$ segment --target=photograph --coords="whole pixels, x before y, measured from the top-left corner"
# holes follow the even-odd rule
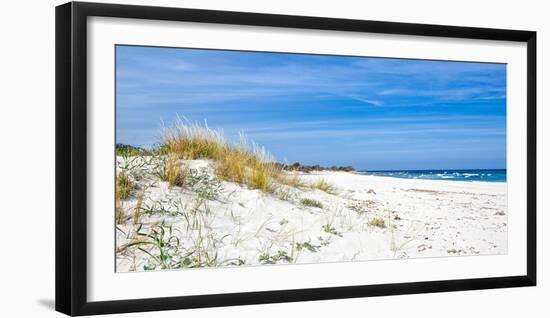
[[[406,262],[418,258],[471,257],[508,254],[507,131],[507,64],[471,61],[407,59],[388,56],[356,56],[315,54],[307,52],[275,52],[126,45],[115,45],[115,136],[113,153],[114,189],[111,212],[115,238],[115,268],[116,273],[209,268],[380,261]]]

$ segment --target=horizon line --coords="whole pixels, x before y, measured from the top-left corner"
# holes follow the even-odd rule
[[[374,170],[357,170],[355,171],[362,172],[390,172],[411,171],[445,171],[445,170],[449,171],[453,170],[455,171],[459,170],[463,171],[484,170],[507,170],[507,168],[458,168],[460,169],[454,168],[444,169],[438,168],[440,169],[394,169],[386,170],[388,169],[378,170],[380,169]]]

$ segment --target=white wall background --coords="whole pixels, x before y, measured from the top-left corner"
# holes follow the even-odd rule
[[[5,2],[1,5],[0,18],[0,144],[0,317],[59,317],[64,316],[53,311],[54,285],[54,7],[64,1],[25,0]],[[545,1],[526,0],[520,1],[474,0],[448,1],[428,0],[340,1],[256,0],[156,0],[109,0],[116,3],[149,4],[182,7],[379,20],[499,28],[534,30],[538,32],[538,203],[539,283],[538,287],[358,299],[250,306],[120,315],[115,317],[179,317],[186,315],[197,317],[278,317],[285,316],[336,317],[346,314],[355,316],[448,317],[492,317],[496,316],[541,317],[550,314],[550,309],[547,303],[550,292],[550,279],[544,267],[548,258],[549,232],[543,229],[550,227],[550,219],[545,214],[550,207],[548,192],[549,169],[543,166],[543,162],[550,162],[550,145],[545,139],[550,136],[550,125],[544,125],[550,118],[550,112],[544,106],[550,102],[550,92],[544,89],[550,85],[549,57],[550,53],[550,24]]]

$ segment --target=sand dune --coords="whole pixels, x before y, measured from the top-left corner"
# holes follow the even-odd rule
[[[507,253],[507,191],[505,183],[472,182],[404,179],[363,175],[355,173],[323,171],[299,174],[300,179],[310,183],[322,179],[336,186],[332,193],[306,188],[301,189],[282,185],[273,193],[260,192],[235,183],[218,180],[214,181],[211,162],[204,159],[184,162],[195,174],[197,180],[206,180],[207,186],[214,188],[213,193],[201,197],[201,184],[183,187],[171,187],[152,176],[146,176],[136,182],[139,190],[121,203],[125,216],[117,226],[117,271],[122,272],[138,270],[204,266],[244,266],[266,264],[334,262],[429,257],[500,254]],[[135,225],[132,215],[137,204],[140,208],[139,218]]]

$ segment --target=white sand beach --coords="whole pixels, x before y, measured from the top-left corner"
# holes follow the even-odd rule
[[[319,171],[308,173],[297,173],[299,178],[310,183],[323,179],[334,186],[334,190],[329,193],[316,189],[281,186],[273,194],[250,189],[245,185],[220,180],[203,187],[200,180],[215,180],[212,162],[207,160],[189,160],[179,163],[195,172],[198,180],[193,186],[172,187],[151,175],[145,174],[135,180],[138,190],[121,203],[122,217],[116,228],[117,247],[116,258],[116,270],[120,272],[163,269],[159,264],[190,264],[194,262],[203,266],[244,266],[268,264],[334,262],[429,257],[448,257],[502,254],[507,254],[507,190],[504,183],[401,179],[388,177],[370,176],[350,172]],[[120,166],[125,159],[117,157]],[[205,190],[213,192],[202,196]],[[136,221],[136,204],[139,208]]]

